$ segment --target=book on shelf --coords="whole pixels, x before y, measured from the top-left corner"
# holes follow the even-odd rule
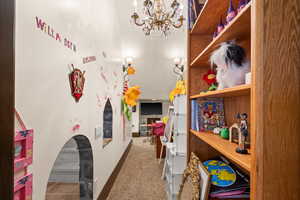
[[[241,198],[249,198],[250,190],[250,181],[249,176],[244,173],[236,166],[230,162],[224,157],[223,156],[220,156],[215,158],[211,159],[213,160],[218,160],[223,162],[230,166],[235,172],[236,176],[236,180],[235,181],[232,185],[225,187],[221,187],[211,184],[210,195],[210,197],[215,198],[222,199]]]
[[[199,122],[198,124],[199,118],[199,103],[198,105],[197,100],[192,100],[191,103],[191,127],[193,130],[200,131],[199,126]]]
[[[191,100],[191,126],[192,130],[204,132],[211,132],[217,127],[221,127],[225,126],[225,119],[224,108],[223,99],[221,98],[206,98],[202,99],[199,99],[201,100],[195,99]]]

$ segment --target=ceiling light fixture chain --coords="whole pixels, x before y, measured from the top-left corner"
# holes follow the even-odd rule
[[[171,27],[177,28],[178,29],[182,26],[185,19],[183,16],[183,5],[178,2],[177,0],[173,0],[170,6],[170,10],[166,8],[165,0],[144,0],[143,5],[144,9],[144,14],[141,18],[137,12],[137,4],[136,0],[134,1],[135,10],[131,17],[137,26],[142,26],[142,30],[144,31],[145,35],[150,35],[154,31],[161,31],[165,36],[170,31]]]

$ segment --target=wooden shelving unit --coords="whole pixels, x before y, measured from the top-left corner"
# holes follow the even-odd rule
[[[222,43],[231,40],[235,39],[242,46],[249,51],[249,46],[246,44],[249,44],[250,39],[251,21],[251,3],[249,3],[230,23],[224,29],[215,39],[213,39],[209,45],[191,62],[191,66],[194,67],[201,66],[205,66],[209,65],[209,58],[212,52]],[[200,15],[201,19],[206,17],[204,17]],[[196,28],[198,24],[196,24],[194,28]],[[221,1],[224,2],[228,2],[226,1]],[[206,1],[209,2],[211,1]],[[200,19],[198,20],[201,21]]]
[[[207,84],[202,80],[202,76],[206,73],[210,66],[209,59],[212,52],[222,43],[227,41],[234,40],[243,47],[246,51],[248,59],[251,60],[251,2],[231,21],[217,37],[213,39],[212,36],[221,17],[225,20],[225,15],[229,4],[229,0],[207,0],[205,5],[189,35],[188,56],[188,102],[189,118],[191,113],[190,102],[193,99],[198,99],[212,97],[220,97],[224,99],[225,119],[227,125],[230,126],[236,122],[235,116],[239,112],[246,112],[249,116],[249,124],[251,128],[250,135],[251,143],[254,138],[254,126],[250,119],[252,115],[251,110],[253,82],[250,84],[241,85],[216,91],[204,92],[207,88]],[[200,159],[204,161],[215,156],[223,155],[239,167],[245,172],[252,176],[252,159],[253,155],[251,146],[250,154],[244,155],[236,153],[237,144],[228,141],[215,134],[206,132],[198,132],[190,129],[190,119],[188,119],[188,153],[194,152],[198,155]],[[237,8],[238,0],[233,0],[234,7]]]
[[[200,98],[209,97],[225,97],[242,96],[246,96],[250,95],[251,89],[251,85],[249,84],[244,84],[246,85],[242,85],[231,88],[227,88],[222,90],[211,91],[207,92],[203,92],[197,95],[190,96],[190,99]]]
[[[269,0],[252,0],[216,38],[212,37],[221,17],[225,20],[225,16],[230,0],[207,0],[192,29],[188,34],[188,78],[187,83],[188,115],[188,157],[192,151],[203,161],[222,154],[250,175],[251,187],[250,192],[251,200],[280,200],[285,199],[298,200],[300,195],[299,184],[300,171],[299,158],[300,134],[296,131],[300,129],[300,117],[299,113],[300,101],[299,85],[300,79],[299,72],[300,58],[299,60],[300,42],[297,37],[300,33],[300,27],[296,19],[300,17],[300,1]],[[249,113],[250,139],[250,155],[242,155],[235,152],[236,144],[226,141],[211,133],[198,132],[191,130],[191,108],[190,103],[194,98],[219,97],[224,98],[225,118],[226,123],[229,127],[236,122],[235,115],[239,112]],[[207,72],[210,66],[209,59],[211,53],[219,44],[230,40],[236,40],[237,43],[245,48],[247,56],[251,63],[252,81],[250,85],[243,85],[218,91],[201,93],[209,88],[202,78]],[[237,8],[238,0],[233,0],[234,7]]]
[[[200,139],[205,142],[230,159],[236,164],[244,168],[245,170],[250,171],[251,162],[251,158],[250,154],[248,155],[243,155],[236,153],[237,144],[233,143],[231,143],[227,140],[223,139],[216,135],[211,133],[201,132],[193,131],[195,130],[190,130],[190,134],[191,133],[196,136]]]

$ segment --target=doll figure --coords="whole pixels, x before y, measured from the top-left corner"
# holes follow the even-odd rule
[[[240,140],[239,145],[237,149],[236,150],[237,153],[244,154],[248,154],[248,152],[246,148],[245,149],[245,144],[246,138],[247,138],[249,134],[248,129],[248,123],[247,121],[248,115],[245,113],[241,114],[238,114],[237,118],[240,119],[240,125],[239,125],[241,137],[241,142]]]

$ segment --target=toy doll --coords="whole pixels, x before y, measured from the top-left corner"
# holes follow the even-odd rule
[[[240,126],[239,124],[241,136],[239,137],[241,137],[241,141],[239,142],[239,146],[237,147],[236,152],[242,154],[248,154],[248,152],[246,148],[245,149],[245,144],[246,138],[247,138],[249,134],[248,129],[248,123],[247,121],[248,115],[245,113],[241,114],[238,114],[237,118],[240,119]]]

